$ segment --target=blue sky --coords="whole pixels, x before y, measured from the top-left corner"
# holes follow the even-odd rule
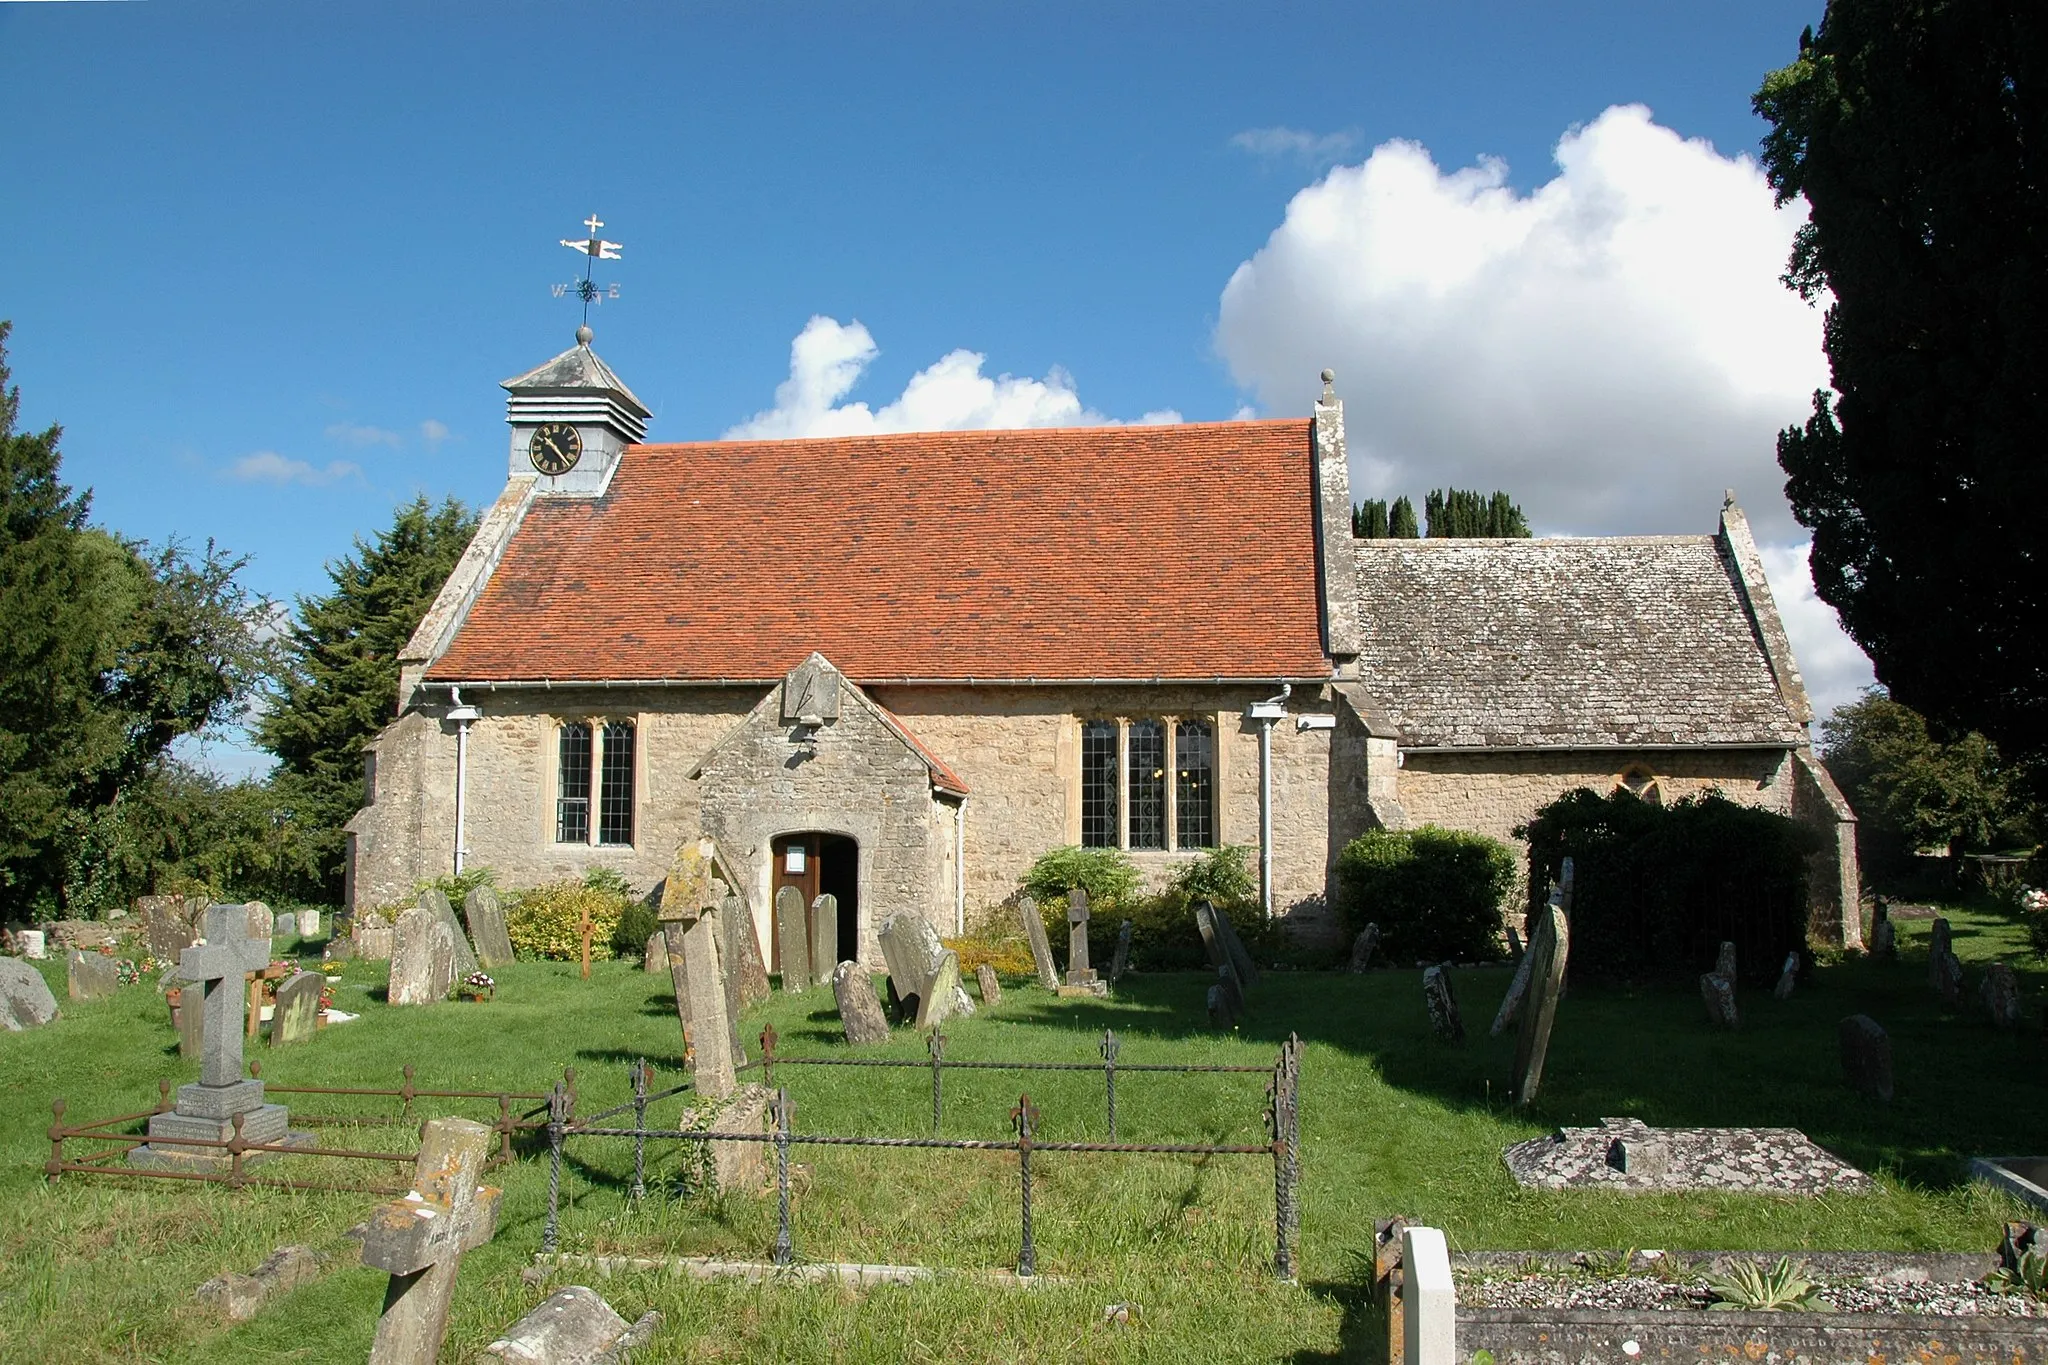
[[[1781,575],[1796,579],[1801,533],[1785,513],[1768,441],[1818,379],[1818,317],[1782,307],[1769,259],[1787,225],[1737,162],[1761,136],[1748,96],[1821,11],[1816,3],[1258,6],[1207,4],[217,4],[0,2],[1,306],[27,425],[62,422],[68,477],[94,489],[96,519],[131,536],[217,542],[251,558],[248,581],[281,599],[323,587],[323,566],[418,491],[485,502],[503,482],[506,439],[499,383],[569,345],[577,310],[549,292],[580,264],[558,244],[595,210],[626,253],[598,272],[624,295],[593,313],[599,351],[651,407],[653,440],[710,439],[750,423],[791,431],[886,425],[1307,412],[1320,363],[1336,363],[1353,418],[1355,483],[1362,493],[1480,482],[1517,491],[1541,530],[1570,533],[1709,531],[1722,477],[1736,482]],[[1813,619],[1800,646],[1817,691],[1853,687],[1856,667]],[[1577,295],[1585,233],[1622,242],[1666,234]],[[1641,376],[1611,362],[1670,343],[1671,362]],[[1716,270],[1735,272],[1753,303],[1724,307]],[[1695,332],[1731,359],[1702,381]],[[1689,430],[1727,457],[1688,454]]]

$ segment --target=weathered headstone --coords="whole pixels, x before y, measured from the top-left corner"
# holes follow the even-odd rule
[[[721,958],[725,969],[737,982],[739,999],[742,1010],[753,1007],[769,998],[770,985],[753,917],[736,891],[724,896],[720,909],[725,957]]]
[[[938,970],[944,950],[935,930],[925,916],[915,911],[904,911],[891,916],[884,924],[878,936],[891,981],[906,1010],[915,1006],[919,1019],[926,1015],[922,998],[931,979]]]
[[[670,959],[667,947],[665,930],[658,929],[645,941],[643,957],[643,970],[650,974],[667,974],[670,970]]]
[[[1868,1015],[1858,1014],[1843,1018],[1837,1028],[1841,1063],[1846,1077],[1852,1087],[1866,1097],[1889,1103],[1894,1095],[1892,1058],[1888,1034]]]
[[[190,946],[196,935],[189,915],[181,912],[183,898],[149,897],[143,907],[143,935],[147,954],[161,961],[175,961],[184,948]],[[181,903],[176,908],[172,904],[173,900]]]
[[[678,846],[663,886],[658,915],[662,919],[694,919],[707,909],[716,909],[722,904],[723,896],[715,891],[716,848],[713,839],[701,837],[682,840]]]
[[[662,1313],[652,1310],[630,1325],[591,1288],[571,1285],[554,1293],[482,1349],[484,1358],[527,1365],[596,1365],[629,1359],[631,1351],[646,1342],[663,1321]]]
[[[75,1001],[108,999],[117,992],[119,983],[117,970],[113,958],[99,952],[71,948],[67,955],[67,986],[69,998]]]
[[[254,1317],[267,1300],[317,1278],[320,1272],[320,1258],[310,1247],[291,1244],[276,1250],[248,1274],[228,1273],[203,1282],[194,1292],[195,1300],[211,1308],[229,1322],[246,1321]]]
[[[471,889],[465,898],[464,914],[479,964],[487,970],[510,964],[516,959],[509,937],[506,916],[495,890],[484,884]]]
[[[380,1207],[368,1222],[362,1248],[362,1264],[390,1275],[370,1357],[370,1365],[435,1365],[442,1345],[461,1255],[491,1240],[496,1230],[501,1191],[478,1185],[491,1143],[491,1130],[482,1124],[461,1118],[435,1118],[424,1123],[411,1194]]]
[[[1523,1004],[1510,1092],[1516,1106],[1528,1106],[1539,1094],[1548,1045],[1564,983],[1569,954],[1569,921],[1555,894],[1541,909],[1533,926],[1526,958],[1530,963],[1529,995]]]
[[[447,897],[439,888],[430,886],[420,893],[418,901],[420,907],[428,910],[449,929],[453,957],[453,975],[456,980],[464,979],[479,970],[479,961]]]
[[[395,949],[395,927],[375,916],[359,915],[353,927],[352,937],[357,958],[367,961],[389,961]]]
[[[150,1117],[149,1137],[227,1142],[234,1134],[234,1118],[241,1117],[244,1141],[271,1145],[287,1138],[287,1113],[283,1105],[265,1103],[262,1081],[244,1077],[245,974],[268,966],[271,944],[268,937],[249,937],[246,932],[251,918],[240,905],[216,905],[207,910],[205,942],[183,950],[178,967],[184,1010],[202,1012],[201,1080],[178,1087],[175,1109]],[[168,1142],[138,1147],[128,1154],[130,1164],[195,1168],[220,1168],[231,1164],[231,1155],[221,1149],[184,1147]]]
[[[1216,925],[1222,939],[1224,947],[1243,986],[1248,989],[1258,986],[1260,981],[1260,972],[1234,925],[1227,911],[1215,907],[1213,911]]]
[[[296,927],[298,936],[303,939],[312,939],[318,937],[320,930],[320,912],[316,909],[302,909],[296,912]]]
[[[1213,905],[1205,899],[1195,901],[1193,908],[1196,924],[1212,969],[1230,965],[1230,957],[1218,926]]]
[[[1068,891],[1066,916],[1069,932],[1069,952],[1065,985],[1082,986],[1092,984],[1098,977],[1092,968],[1089,955],[1088,928],[1090,919],[1089,898],[1084,887],[1074,886]]]
[[[248,939],[267,939],[273,935],[274,917],[270,909],[264,902],[252,901],[244,904],[242,908],[245,916],[246,925],[245,934]]]
[[[1781,969],[1781,973],[1773,991],[1774,998],[1781,1000],[1789,999],[1795,989],[1799,966],[1799,955],[1794,951],[1787,954]]]
[[[775,926],[781,961],[781,987],[786,992],[802,992],[812,984],[808,960],[808,937],[805,907],[801,892],[794,887],[785,886],[776,893],[774,904]]]
[[[1018,903],[1018,914],[1032,952],[1039,983],[1047,989],[1056,989],[1059,984],[1057,970],[1037,904],[1030,896],[1023,896]]]
[[[1349,962],[1349,969],[1353,974],[1367,971],[1379,947],[1380,931],[1376,923],[1368,923],[1355,937]]]
[[[832,983],[838,1011],[848,1043],[856,1046],[887,1042],[891,1033],[867,972],[853,961],[841,961],[833,970]]]
[[[1932,921],[1930,938],[1929,985],[1950,1006],[1960,1005],[1963,983],[1963,973],[1960,961],[1952,947],[1952,933],[1950,922],[1944,917],[1937,917]]]
[[[1499,1036],[1517,1017],[1528,991],[1535,965],[1533,951],[1525,951],[1518,961],[1489,1032],[1491,1036]]]
[[[394,1006],[433,1005],[445,1000],[456,978],[453,936],[447,924],[432,910],[422,904],[402,912],[394,928],[394,945],[388,975],[387,1003]]]
[[[1128,970],[1134,927],[1132,921],[1125,919],[1120,923],[1116,945],[1113,951],[1107,979],[1112,986],[1119,982],[1121,978]]]
[[[838,936],[838,903],[835,895],[828,893],[815,897],[808,911],[808,949],[807,960],[814,983],[824,981],[840,959]]]
[[[1732,991],[1738,985],[1736,944],[1724,940],[1720,945],[1713,973],[1726,979]]]
[[[1508,944],[1511,960],[1519,961],[1525,954],[1525,949],[1519,933],[1511,923],[1504,927],[1505,936]]]
[[[1443,966],[1437,965],[1425,969],[1423,976],[1423,993],[1433,1030],[1439,1038],[1446,1041],[1461,1042],[1465,1037],[1465,1031],[1450,980]]]
[[[964,997],[957,954],[951,950],[942,950],[937,965],[920,994],[916,1023],[919,1029],[932,1028],[957,1013],[959,1000]]]
[[[1230,1004],[1230,994],[1219,980],[1219,984],[1209,986],[1207,993],[1207,1014],[1212,1025],[1219,1028],[1233,1028],[1236,1023],[1236,1016]]]
[[[1740,1025],[1732,981],[1717,972],[1703,974],[1699,979],[1700,992],[1710,1022],[1725,1028],[1735,1028]]]
[[[275,913],[273,924],[273,937],[289,939],[297,936],[297,918],[294,912],[280,911]]]
[[[2007,964],[1995,962],[1987,966],[1979,994],[1994,1026],[2004,1029],[2019,1027],[2022,1015],[2018,985],[2015,973]]]
[[[714,1102],[730,1098],[737,1086],[733,1048],[734,1033],[726,1011],[725,987],[718,970],[712,917],[705,916],[690,922],[675,922],[669,927],[672,933],[680,929],[680,946],[673,939],[670,944],[672,961],[680,947],[682,967],[678,993],[679,1010],[687,1009],[687,1025],[696,1091],[700,1097]]]
[[[171,987],[179,997],[174,1006],[173,1022],[179,1033],[180,1057],[195,1058],[202,1055],[204,1011],[202,1007],[203,987],[194,984],[180,987]]]
[[[0,1026],[11,1033],[41,1026],[59,1018],[59,1011],[55,998],[39,971],[17,958],[0,958]]]
[[[988,963],[980,963],[975,970],[979,992],[984,1005],[992,1007],[1000,1004],[1002,996],[1001,986],[994,970]]]
[[[1880,902],[1876,911],[1870,938],[1870,954],[1875,960],[1888,961],[1896,959],[1896,930],[1884,903]]]
[[[308,1041],[316,1034],[321,1011],[320,998],[325,984],[323,976],[316,972],[299,972],[278,986],[272,1018],[271,1045],[275,1047]]]
[[[1230,1020],[1233,1024],[1247,1013],[1242,983],[1238,979],[1233,968],[1227,961],[1216,968],[1217,985],[1229,1013]]]

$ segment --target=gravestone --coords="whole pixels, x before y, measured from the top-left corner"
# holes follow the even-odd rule
[[[487,970],[510,964],[516,959],[509,937],[506,916],[495,890],[488,886],[480,885],[471,889],[465,898],[464,914],[477,958],[482,968]]]
[[[1773,990],[1774,999],[1782,1000],[1790,998],[1795,988],[1799,965],[1797,951],[1788,953],[1782,966],[1779,979]]]
[[[1244,1017],[1247,1012],[1242,983],[1237,977],[1234,969],[1227,961],[1216,969],[1217,984],[1222,990],[1224,999],[1229,1008],[1233,1022]]]
[[[356,957],[366,961],[383,961],[391,959],[395,946],[395,928],[372,915],[358,915],[353,927],[352,938]]]
[[[1875,901],[1872,929],[1869,942],[1869,950],[1872,957],[1878,960],[1889,961],[1896,958],[1896,931],[1890,915],[1889,903],[1880,898]]]
[[[1112,957],[1107,977],[1108,982],[1114,987],[1128,970],[1132,939],[1134,930],[1132,921],[1125,919],[1120,923],[1116,945]]]
[[[1426,968],[1423,974],[1423,993],[1433,1030],[1440,1039],[1453,1042],[1463,1042],[1465,1031],[1450,980],[1443,965]]]
[[[432,909],[423,905],[404,910],[394,927],[394,944],[388,975],[387,1004],[394,1006],[435,1005],[445,1000],[454,982],[456,957],[451,929]]]
[[[1723,941],[1720,945],[1712,975],[1724,976],[1732,992],[1738,984],[1736,947],[1733,942]]]
[[[263,970],[270,961],[271,940],[247,935],[250,918],[241,905],[215,905],[206,914],[204,944],[185,948],[178,965],[184,1010],[201,1012],[201,1080],[178,1087],[175,1109],[149,1118],[149,1137],[227,1142],[234,1136],[234,1118],[241,1117],[243,1140],[260,1144],[276,1144],[288,1138],[286,1107],[265,1102],[262,1081],[244,1077],[245,973]],[[231,1154],[221,1149],[185,1147],[168,1142],[141,1146],[128,1153],[130,1165],[222,1170],[232,1164]]]
[[[1519,933],[1511,923],[1503,927],[1512,960],[1519,961],[1525,954],[1525,949]]]
[[[1069,930],[1069,953],[1065,983],[1070,986],[1086,986],[1096,981],[1097,975],[1092,968],[1089,955],[1088,928],[1090,917],[1088,894],[1083,887],[1075,886],[1068,891],[1066,918]]]
[[[725,986],[719,973],[714,940],[714,918],[705,915],[692,922],[671,922],[668,932],[681,938],[680,945],[672,938],[670,944],[672,961],[680,947],[681,971],[678,994],[679,1011],[687,1009],[686,1026],[696,1090],[701,1098],[716,1102],[731,1097],[737,1087],[735,1060],[736,1033],[727,1015]]]
[[[1234,977],[1227,965],[1217,968],[1218,981],[1208,988],[1206,999],[1208,1017],[1211,1025],[1220,1029],[1231,1029],[1237,1026],[1242,994],[1236,988]]]
[[[1550,901],[1538,911],[1525,958],[1531,965],[1527,998],[1524,1003],[1511,1082],[1512,1101],[1519,1107],[1532,1103],[1538,1095],[1549,1042],[1563,988],[1569,953],[1569,922],[1555,891]]]
[[[143,935],[147,954],[160,961],[173,962],[183,950],[191,945],[196,935],[189,914],[182,910],[184,897],[144,897],[143,902]]]
[[[1930,938],[1929,985],[1950,1006],[1960,1005],[1963,983],[1963,974],[1960,962],[1952,947],[1952,929],[1946,917],[1937,917],[1932,921]]]
[[[1225,950],[1242,985],[1248,989],[1257,987],[1260,982],[1260,972],[1237,932],[1227,911],[1212,907],[1215,925],[1221,936]]]
[[[325,981],[318,972],[298,972],[277,988],[272,1020],[271,1045],[275,1047],[308,1041],[316,1034],[321,1009],[320,1000]]]
[[[847,1042],[857,1046],[887,1042],[891,1034],[867,972],[854,961],[841,961],[833,970],[832,983],[838,1011]]]
[[[280,911],[275,913],[273,923],[273,937],[289,939],[297,936],[297,918],[294,912]]]
[[[60,1017],[56,999],[39,971],[18,959],[0,957],[0,1026],[12,1033],[44,1025]]]
[[[1979,994],[1994,1026],[2004,1029],[2019,1027],[2022,1015],[2019,991],[2015,973],[2006,963],[1992,963],[1986,969]]]
[[[1035,901],[1028,895],[1018,901],[1018,914],[1032,952],[1039,983],[1048,990],[1058,987],[1058,975],[1041,916]]]
[[[809,909],[808,961],[810,974],[816,983],[824,981],[840,959],[838,936],[838,905],[836,895],[825,893],[815,898]]]
[[[1489,1032],[1491,1036],[1499,1036],[1517,1017],[1528,991],[1534,969],[1533,951],[1525,951],[1518,961]]]
[[[664,1319],[659,1311],[651,1310],[630,1326],[595,1290],[581,1285],[560,1289],[504,1331],[481,1351],[491,1361],[516,1362],[520,1365],[596,1365],[633,1359],[636,1347],[645,1344]]]
[[[791,886],[785,886],[776,893],[774,904],[774,920],[781,961],[781,987],[786,992],[802,992],[811,985],[808,957],[808,938],[805,906],[800,891]]]
[[[884,924],[878,936],[892,984],[906,1011],[915,1008],[920,1019],[925,1014],[922,997],[945,951],[933,927],[923,915],[914,911],[904,911],[891,916]]]
[[[288,1245],[277,1249],[248,1274],[228,1273],[203,1282],[194,1292],[193,1299],[210,1308],[229,1322],[247,1321],[256,1316],[266,1301],[319,1278],[320,1258],[311,1248],[300,1245]]]
[[[412,1190],[407,1197],[381,1206],[367,1223],[361,1254],[363,1265],[390,1274],[369,1360],[371,1365],[432,1365],[439,1358],[462,1254],[491,1240],[496,1231],[501,1191],[478,1185],[491,1143],[491,1130],[483,1124],[460,1118],[435,1118],[424,1123]]]
[[[1378,949],[1380,937],[1380,930],[1376,923],[1369,923],[1355,937],[1349,962],[1349,972],[1362,973],[1369,969],[1372,960]]]
[[[296,927],[298,936],[303,939],[312,939],[318,937],[320,930],[320,912],[316,909],[302,909],[296,912]]]
[[[643,956],[643,970],[650,974],[668,974],[670,970],[670,961],[664,929],[657,929],[645,942]]]
[[[42,930],[26,929],[19,932],[16,938],[23,958],[30,960],[45,960],[48,952],[46,933]]]
[[[723,895],[715,890],[716,845],[712,839],[701,836],[684,840],[679,844],[663,886],[658,912],[659,919],[693,919],[707,909],[716,909],[722,904]]]
[[[720,911],[725,956],[721,959],[725,969],[736,981],[741,1010],[750,1008],[770,998],[770,985],[753,917],[737,892],[729,892],[722,900]]]
[[[264,939],[273,936],[274,916],[267,905],[259,901],[252,901],[244,904],[243,909],[246,921],[246,936],[250,939]]]
[[[1207,899],[1195,901],[1193,908],[1196,924],[1212,969],[1220,968],[1230,964],[1230,958],[1217,923],[1214,908]]]
[[[174,1014],[173,1022],[179,1033],[181,1057],[194,1058],[202,1056],[204,1011],[201,1005],[204,990],[195,984],[187,987],[175,987],[179,997]],[[167,978],[175,977],[175,966]]]
[[[1740,1025],[1732,980],[1716,972],[1704,974],[1699,978],[1700,993],[1710,1022],[1722,1027],[1733,1029]]]
[[[71,948],[67,954],[67,986],[69,998],[75,1001],[109,999],[118,991],[119,981],[114,959],[98,952]]]
[[[1894,1095],[1892,1057],[1888,1036],[1883,1028],[1867,1015],[1857,1014],[1842,1019],[1837,1030],[1841,1064],[1849,1084],[1866,1097],[1889,1103]]]
[[[916,1021],[917,1029],[930,1029],[959,1012],[958,1003],[964,998],[957,953],[951,950],[942,950],[937,964],[920,995]]]
[[[419,907],[426,909],[447,927],[450,935],[453,958],[453,978],[463,980],[480,969],[478,959],[446,895],[439,888],[430,886],[419,894]]]
[[[992,1007],[1000,1004],[1002,997],[1001,987],[995,971],[988,963],[977,964],[975,971],[980,995],[984,1005]]]

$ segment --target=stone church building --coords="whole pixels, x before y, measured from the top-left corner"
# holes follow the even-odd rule
[[[925,913],[944,934],[1013,893],[1034,858],[1057,845],[1122,847],[1152,880],[1224,843],[1252,846],[1269,908],[1306,932],[1328,932],[1335,854],[1362,830],[1434,823],[1502,837],[1555,795],[1582,785],[1672,800],[1706,788],[1810,822],[1827,836],[1812,879],[1816,929],[1856,940],[1853,817],[1808,746],[1809,704],[1743,515],[1730,498],[1712,532],[1693,536],[1523,540],[1353,540],[1342,405],[1327,382],[1310,418],[1156,426],[951,432],[804,440],[645,444],[649,412],[579,335],[577,347],[507,383],[511,435],[508,483],[404,653],[397,718],[368,746],[365,806],[350,823],[349,904],[387,905],[461,866],[489,865],[506,888],[614,869],[643,892],[659,884],[680,841],[709,834],[763,926],[781,884],[839,896],[842,941],[878,961],[877,927],[899,909]]]

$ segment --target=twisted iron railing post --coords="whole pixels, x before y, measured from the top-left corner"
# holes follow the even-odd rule
[[[634,1152],[634,1176],[632,1188],[632,1200],[637,1201],[645,1196],[645,1119],[648,1087],[647,1076],[648,1065],[644,1057],[637,1057],[630,1068],[632,1085],[635,1123]]]
[[[932,1075],[932,1136],[937,1137],[940,1132],[942,1109],[942,1068],[945,1037],[935,1026],[927,1041],[931,1059]]]
[[[1118,1127],[1116,1087],[1116,1064],[1121,1042],[1110,1028],[1105,1030],[1100,1052],[1104,1060],[1108,1129],[1109,1140],[1113,1142],[1117,1139]]]
[[[778,1204],[778,1228],[774,1254],[775,1265],[789,1265],[793,1259],[790,1194],[790,1137],[793,1108],[786,1087],[777,1090],[775,1105]]]
[[[558,1243],[560,1188],[565,1123],[569,1114],[570,1103],[565,1086],[558,1082],[550,1091],[548,1099],[549,1116],[548,1131],[550,1146],[548,1208],[540,1250],[545,1253],[555,1253]]]
[[[1021,1247],[1017,1273],[1021,1276],[1035,1276],[1035,1249],[1033,1227],[1031,1156],[1034,1128],[1038,1113],[1026,1093],[1020,1096],[1020,1103],[1012,1112],[1011,1117],[1019,1139],[1021,1225]]]

